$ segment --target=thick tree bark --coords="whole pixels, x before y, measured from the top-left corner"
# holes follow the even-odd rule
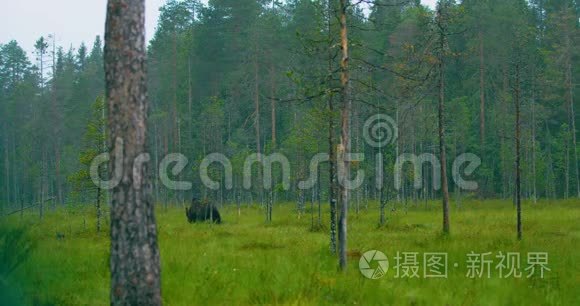
[[[338,234],[339,240],[339,262],[341,270],[345,270],[347,265],[347,217],[349,201],[349,192],[346,183],[350,175],[350,163],[345,156],[350,153],[350,141],[349,137],[350,131],[351,104],[349,83],[349,48],[347,22],[347,9],[349,5],[349,0],[340,0],[340,37],[341,41],[342,57],[340,65],[341,99],[341,143],[339,153],[339,163],[341,163],[343,168],[340,175],[340,205],[339,230]]]
[[[146,129],[148,105],[147,99],[145,59],[146,53],[144,29],[145,17],[145,0],[108,0],[104,56],[105,62],[106,94],[108,105],[109,142],[114,153],[116,146],[123,146],[123,156],[112,156],[109,166],[109,176],[115,176],[115,158],[122,158],[122,177],[119,184],[112,189],[111,226],[111,252],[110,256],[111,274],[111,291],[110,296],[112,305],[161,305],[160,274],[160,263],[154,207],[151,195],[151,181],[149,175],[149,157],[146,153],[147,134]]]

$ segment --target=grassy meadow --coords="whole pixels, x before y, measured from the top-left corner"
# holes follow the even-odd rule
[[[327,226],[311,228],[312,220],[309,210],[299,217],[292,203],[274,206],[272,224],[265,224],[263,211],[259,207],[243,206],[240,215],[235,207],[221,209],[224,224],[187,224],[183,207],[159,208],[157,214],[162,266],[162,292],[165,305],[241,305],[256,304],[281,305],[580,305],[580,203],[576,200],[553,202],[523,203],[524,240],[517,242],[515,230],[515,211],[510,201],[466,201],[459,207],[451,206],[451,236],[442,236],[440,206],[438,202],[397,207],[395,211],[387,209],[388,224],[379,228],[377,202],[356,214],[353,209],[349,216],[349,267],[346,273],[337,272],[337,259],[329,253],[329,236]],[[25,305],[109,305],[108,232],[96,233],[94,208],[86,206],[49,211],[41,222],[36,211],[0,219],[1,229],[24,226],[35,247],[26,261],[6,280],[15,300],[21,299]],[[526,267],[526,252],[549,252],[549,271],[542,277],[500,279],[493,267],[491,278],[467,278],[466,254],[473,252],[521,252],[522,270]],[[419,252],[421,265],[423,252],[448,252],[448,279],[418,278],[395,278],[394,257],[399,252]],[[377,280],[366,279],[359,271],[358,265],[361,254],[369,250],[379,250],[387,255],[390,265],[387,275]],[[323,208],[323,224],[329,223],[326,204]]]

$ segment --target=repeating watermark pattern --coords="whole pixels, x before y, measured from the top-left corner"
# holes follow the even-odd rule
[[[291,178],[292,172],[290,160],[282,153],[265,154],[255,153],[247,156],[241,168],[243,188],[249,190],[253,188],[255,167],[261,167],[262,188],[270,190],[274,185],[274,166],[279,170],[276,177],[282,189],[287,191],[291,189]],[[378,114],[369,118],[364,124],[363,137],[369,146],[384,149],[375,154],[374,181],[378,190],[383,189],[384,171],[384,159],[388,146],[396,143],[399,131],[395,120],[386,114]],[[394,189],[400,190],[403,186],[404,168],[410,166],[412,170],[413,187],[418,190],[423,188],[425,171],[432,170],[430,181],[434,190],[441,190],[441,163],[436,155],[429,153],[416,154],[404,153],[396,157],[393,174]],[[112,189],[119,184],[123,176],[124,141],[118,137],[114,143],[111,153],[102,153],[93,160],[90,166],[90,175],[93,183],[103,189]],[[199,178],[205,187],[212,190],[225,189],[229,190],[233,189],[234,171],[231,160],[222,153],[217,152],[205,156],[198,166]],[[156,169],[160,183],[170,190],[190,190],[193,186],[192,182],[171,179],[170,175],[177,177],[192,166],[186,156],[180,153],[172,153],[163,157]],[[452,164],[451,178],[458,188],[469,191],[476,191],[479,187],[477,181],[471,181],[465,178],[473,175],[481,164],[481,159],[476,154],[466,153],[456,157]],[[362,167],[348,177],[343,161],[354,163],[364,162],[366,158],[365,153],[342,152],[335,161],[338,172],[338,182],[347,189],[355,190],[361,187],[368,178],[367,173]],[[298,188],[304,190],[313,188],[318,180],[320,165],[331,161],[328,153],[318,153],[311,158],[309,165],[309,178],[296,184]],[[99,176],[99,168],[109,163],[112,157],[115,162],[112,177],[106,180]],[[133,164],[136,165],[151,161],[149,154],[144,153],[137,157]],[[219,181],[210,176],[211,167],[221,169]]]
[[[478,253],[472,251],[466,255],[464,263],[454,262],[450,268],[448,252],[396,252],[393,258],[394,278],[400,279],[425,278],[442,278],[447,279],[449,275],[449,269],[459,269],[463,267],[467,270],[464,275],[466,278],[477,279],[497,277],[502,279],[515,278],[530,278],[537,277],[543,279],[551,270],[549,266],[549,254],[545,252],[526,252],[526,261],[524,265],[520,259],[522,254],[518,252],[505,252],[501,251],[494,253],[490,252]],[[385,253],[375,250],[371,250],[362,255],[359,262],[359,268],[362,275],[370,279],[378,279],[387,275],[389,259]]]

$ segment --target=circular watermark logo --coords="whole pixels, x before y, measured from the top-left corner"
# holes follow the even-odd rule
[[[387,273],[389,265],[387,256],[380,251],[375,250],[371,250],[364,253],[361,257],[359,261],[359,269],[362,275],[370,279],[379,279],[383,277]]]
[[[363,136],[366,142],[371,146],[376,148],[383,147],[390,145],[395,143],[398,137],[398,128],[395,120],[391,117],[385,114],[378,114],[370,117],[365,123],[363,129]]]

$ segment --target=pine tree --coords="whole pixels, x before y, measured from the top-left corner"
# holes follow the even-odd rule
[[[121,171],[123,179],[111,192],[111,305],[162,305],[160,285],[160,257],[157,242],[157,233],[153,202],[151,196],[151,184],[149,174],[149,156],[146,152],[147,136],[147,114],[148,108],[145,63],[146,52],[144,26],[145,0],[109,0],[107,10],[104,59],[105,65],[106,97],[108,104],[108,124],[110,148],[116,151],[122,146],[123,156],[112,156],[109,167],[109,175],[114,176],[117,171]],[[116,169],[115,165],[120,157],[122,169]]]

